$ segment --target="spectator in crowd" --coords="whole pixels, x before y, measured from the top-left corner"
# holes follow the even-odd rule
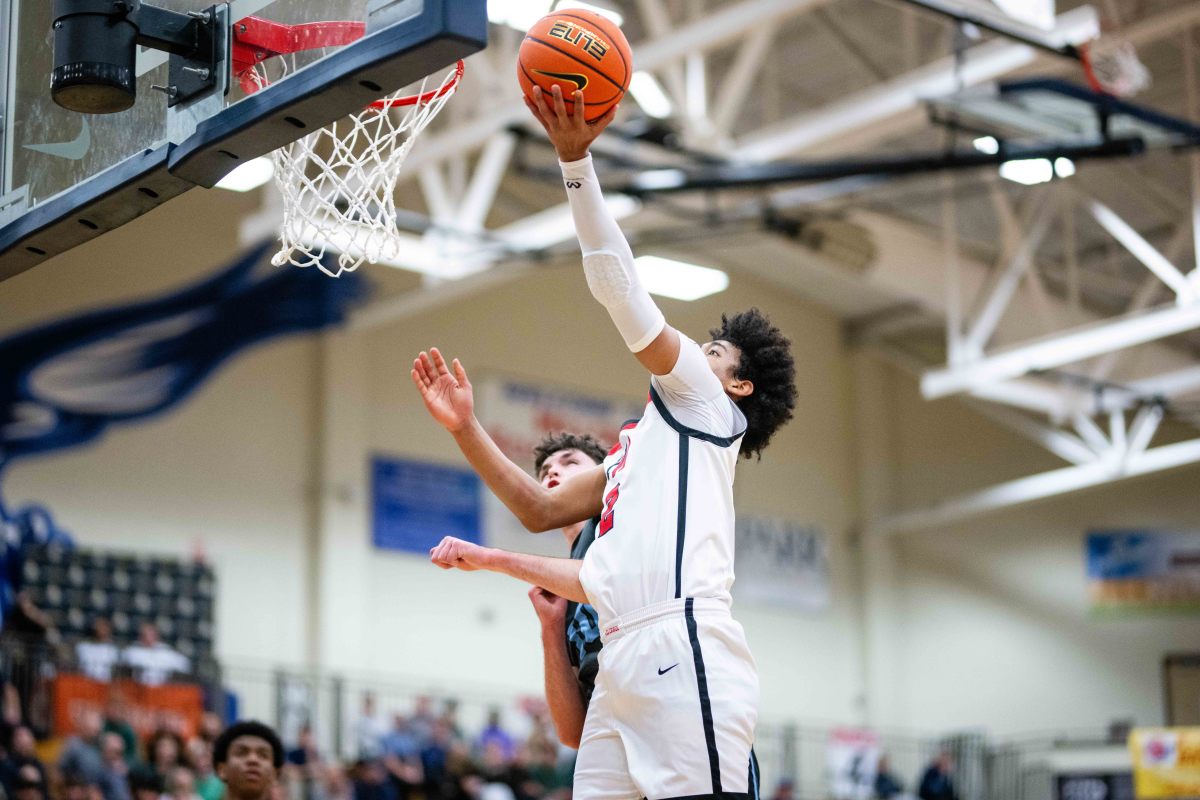
[[[132,800],[129,784],[129,766],[126,759],[124,738],[114,732],[103,732],[100,737],[101,747],[100,747],[104,770],[101,788],[105,800]]]
[[[149,769],[135,769],[130,772],[129,779],[129,787],[133,800],[161,800],[165,787],[158,775]]]
[[[954,761],[949,751],[941,750],[925,772],[920,783],[918,793],[920,800],[958,800],[953,781]]]
[[[321,792],[322,800],[354,800],[353,786],[344,768],[340,764],[330,763],[321,772]]]
[[[377,711],[374,693],[366,692],[363,697],[362,711],[356,723],[355,732],[358,754],[359,759],[376,759],[382,754],[382,740],[387,731],[387,725]]]
[[[482,800],[525,800],[525,795],[522,790],[526,782],[526,773],[514,761],[511,755],[505,752],[502,738],[492,736],[485,745],[479,766],[479,774],[483,782]]]
[[[64,773],[61,796],[62,800],[101,800],[102,795],[99,787],[82,776],[75,773]]]
[[[188,673],[191,667],[190,660],[160,640],[157,628],[153,623],[143,622],[140,627],[138,640],[123,651],[122,662],[130,667],[136,680],[146,685],[155,686],[165,684],[174,673]]]
[[[13,731],[11,743],[8,754],[0,766],[0,782],[9,798],[13,798],[17,788],[18,779],[27,766],[36,776],[36,787],[44,795],[47,782],[45,766],[36,755],[36,741],[30,727],[19,724]],[[34,787],[26,787],[27,792],[32,792]],[[32,773],[25,771],[26,777]]]
[[[23,765],[15,772],[12,783],[12,789],[8,796],[16,800],[47,800],[46,781],[44,771],[40,771],[32,764],[27,763]]]
[[[61,754],[58,766],[62,776],[72,776],[87,785],[99,786],[105,781],[106,772],[104,760],[101,754],[101,737],[103,721],[100,712],[94,709],[87,709],[80,715],[77,725],[77,734],[68,739]]]
[[[130,707],[124,693],[114,687],[110,690],[104,713],[104,720],[103,729],[105,733],[115,733],[124,741],[124,757],[130,768],[138,762],[139,740],[130,722]]]
[[[181,739],[178,735],[163,729],[158,729],[149,739],[146,744],[146,755],[144,768],[156,775],[161,785],[165,788],[171,773],[177,766],[183,766],[183,748]]]
[[[195,776],[195,793],[203,800],[221,800],[224,793],[224,785],[213,769],[211,744],[200,737],[195,737],[187,743],[187,761]]]
[[[196,787],[194,774],[190,769],[184,766],[179,766],[171,770],[167,783],[168,790],[167,795],[168,800],[200,800]]]
[[[81,672],[93,680],[105,683],[111,682],[114,668],[120,661],[120,652],[113,640],[112,627],[108,619],[99,616],[93,623],[93,632],[91,638],[77,643],[75,649],[76,658]]]
[[[903,785],[891,771],[890,759],[885,755],[881,755],[877,765],[874,792],[877,800],[891,800],[900,796],[903,792]]]
[[[779,782],[774,793],[771,797],[771,800],[794,800],[794,791],[795,787],[794,782],[791,778],[782,778]]]
[[[209,744],[210,750],[223,729],[224,726],[220,716],[213,712],[209,711],[203,713],[198,732],[198,737]]]
[[[297,746],[286,753],[284,770],[289,783],[293,781],[301,788],[300,797],[304,800],[318,800],[323,789],[321,782],[322,761],[311,726],[306,722],[299,732]]]
[[[213,759],[218,777],[225,783],[227,800],[268,800],[276,794],[279,771],[284,763],[284,746],[273,729],[259,722],[243,721],[234,724],[221,733],[213,744]]]
[[[515,754],[515,743],[512,736],[501,727],[500,718],[500,713],[498,709],[491,709],[488,714],[486,726],[476,741],[475,748],[481,755],[486,753],[489,745],[494,743],[498,745],[505,761],[511,761]]]
[[[413,789],[422,786],[424,779],[420,757],[421,747],[409,727],[407,719],[402,714],[395,714],[392,729],[384,736],[381,743],[383,764],[395,785],[399,800],[407,800]]]
[[[438,719],[433,710],[433,699],[427,695],[418,695],[415,699],[414,710],[409,719],[409,729],[420,744],[423,745],[431,741],[435,725]]]
[[[379,760],[360,759],[355,764],[353,770],[353,800],[398,800],[397,790],[383,765]]]
[[[429,739],[421,750],[420,759],[424,780],[424,792],[427,800],[446,800],[455,794],[452,787],[454,781],[450,769],[450,761],[454,745],[453,734],[449,722],[443,718],[434,720]]]

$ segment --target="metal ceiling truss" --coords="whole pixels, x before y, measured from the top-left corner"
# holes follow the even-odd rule
[[[946,238],[926,253],[927,262],[947,262],[938,299],[920,306],[947,321],[948,364],[923,374],[921,388],[929,398],[959,395],[985,415],[1064,459],[1068,466],[955,498],[931,508],[897,515],[874,527],[881,533],[911,530],[1115,480],[1200,461],[1200,440],[1154,446],[1154,438],[1172,400],[1200,390],[1200,366],[1172,355],[1170,368],[1120,385],[1113,381],[1123,350],[1200,327],[1200,271],[1179,261],[1190,239],[1200,252],[1200,155],[1189,160],[1194,194],[1188,221],[1162,253],[1108,206],[1056,184],[1036,191],[1018,209],[993,186],[992,199],[1005,236],[990,282],[964,281],[966,258],[958,241],[953,174],[944,177]],[[966,48],[962,53],[922,65],[913,14],[903,17],[909,71],[830,104],[756,130],[737,130],[740,113],[785,20],[821,8],[830,0],[747,0],[726,4],[683,22],[670,19],[663,0],[638,0],[637,7],[648,39],[635,43],[639,67],[658,77],[676,109],[681,143],[697,154],[719,157],[727,174],[746,177],[789,168],[772,162],[802,154],[809,157],[863,150],[927,124],[923,110],[926,99],[949,94],[1034,65],[1062,64],[1044,50],[1067,56],[1099,32],[1098,15],[1087,5],[1060,15],[1042,43],[999,38]],[[574,239],[569,210],[564,203],[493,230],[486,227],[503,177],[519,151],[511,126],[531,128],[523,105],[506,82],[489,78],[477,99],[445,128],[427,133],[407,159],[400,178],[418,181],[433,224],[412,238],[411,262],[403,265],[439,277],[466,277],[456,289],[437,283],[429,291],[452,298],[525,273],[531,266],[501,267],[497,265]],[[1079,208],[1146,267],[1151,278],[1122,317],[1084,323],[1075,213]],[[877,181],[862,171],[889,173],[888,159],[856,159],[859,168],[797,174],[796,180],[823,180],[821,184],[771,193],[765,203],[802,204],[857,191]],[[1123,33],[1137,46],[1180,33],[1200,20],[1200,4],[1192,3],[1126,27]],[[1051,297],[1040,279],[1039,246],[1052,233],[1065,239],[1066,303]],[[1001,324],[1018,296],[1053,334],[1013,343]],[[421,307],[420,298],[400,299],[386,308],[367,309],[358,324],[373,325],[402,317]],[[1063,379],[1059,369],[1100,356],[1085,384]],[[729,67],[714,81],[705,61],[715,50],[735,46]],[[617,218],[635,215],[641,204],[627,193],[608,196]],[[520,41],[517,35],[496,42],[507,50],[484,58],[508,58]],[[962,296],[963,286],[983,287],[970,314]],[[596,147],[628,151],[632,143],[604,136]],[[1188,81],[1188,107],[1193,120],[1198,114],[1195,80]],[[1073,156],[1106,155],[1094,141]],[[623,188],[636,194],[652,176],[643,176]],[[1187,38],[1183,61],[1194,68],[1194,48]],[[954,153],[953,157],[991,163],[983,154]],[[1173,304],[1154,307],[1165,288],[1173,294]],[[640,214],[639,228],[652,224],[653,215]],[[747,213],[762,207],[762,199],[744,205]],[[894,229],[917,228],[891,219]],[[877,259],[872,269],[885,269],[887,259]]]

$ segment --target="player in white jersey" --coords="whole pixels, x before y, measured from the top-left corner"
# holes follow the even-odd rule
[[[755,309],[725,318],[702,348],[670,326],[636,277],[631,250],[605,206],[587,148],[614,116],[612,112],[593,125],[586,124],[580,97],[569,117],[557,87],[549,104],[538,91],[529,105],[557,148],[583,253],[584,270],[592,295],[605,306],[629,348],[651,374],[650,396],[642,419],[622,429],[619,442],[602,465],[575,476],[549,492],[501,453],[473,416],[473,394],[464,367],[456,360],[449,367],[436,348],[416,358],[411,375],[431,414],[452,433],[462,451],[487,484],[528,529],[539,533],[601,514],[596,540],[582,562],[501,551],[447,537],[430,554],[440,567],[500,571],[572,600],[591,603],[599,615],[604,642],[595,692],[588,710],[575,773],[574,795],[581,800],[756,797],[757,777],[751,754],[758,703],[758,677],[740,625],[729,616],[734,547],[733,475],[737,455],[758,455],[795,406],[794,369],[788,340]]]

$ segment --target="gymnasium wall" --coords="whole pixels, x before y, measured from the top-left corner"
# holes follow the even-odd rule
[[[1200,523],[1199,468],[1193,467],[1109,485],[899,537],[885,545],[895,560],[890,638],[896,655],[879,663],[890,674],[878,690],[896,692],[883,723],[941,730],[983,726],[997,734],[1089,728],[1094,731],[1119,718],[1146,725],[1163,724],[1161,669],[1163,654],[1200,650],[1200,620],[1189,616],[1153,615],[1104,620],[1088,614],[1082,538],[1089,529],[1140,528],[1195,531]],[[1035,472],[1066,466],[1040,448],[1002,429],[953,400],[925,402],[911,377],[879,364],[890,387],[894,494],[899,508],[922,508],[941,498]]]
[[[297,661],[303,657],[305,534],[311,512],[308,487],[312,456],[314,340],[292,337],[240,352],[175,411],[141,424],[112,426],[100,441],[82,449],[17,462],[4,474],[4,498],[12,508],[33,501],[45,504],[81,544],[185,556],[200,542],[217,571],[216,651],[223,658]],[[221,192],[221,204],[194,191],[119,230],[0,285],[0,336],[85,310],[155,296],[212,274],[240,253],[236,235],[239,211],[253,207],[246,196]]]
[[[607,396],[641,397],[646,381],[572,265],[564,263],[454,302],[411,310],[385,326],[270,342],[226,363],[181,409],[146,424],[112,429],[101,442],[78,452],[20,463],[4,477],[5,499],[12,505],[43,501],[82,543],[186,555],[199,539],[219,573],[217,652],[230,664],[311,664],[452,691],[538,692],[542,681],[536,622],[521,585],[498,576],[440,572],[418,557],[374,550],[369,543],[367,463],[374,453],[462,463],[449,437],[427,417],[406,373],[416,350],[434,343],[464,360],[473,377],[514,377]],[[1128,482],[879,543],[859,539],[867,511],[919,507],[942,495],[1061,465],[1050,456],[952,401],[926,403],[909,377],[848,350],[832,313],[751,279],[735,277],[728,292],[694,304],[661,301],[669,319],[697,338],[726,310],[761,304],[792,335],[801,369],[799,409],[761,463],[741,462],[735,489],[740,512],[820,525],[830,536],[834,602],[828,612],[808,616],[740,605],[739,609],[762,674],[764,718],[871,722],[926,730],[983,726],[997,733],[1100,725],[1117,716],[1157,723],[1161,715],[1159,665],[1162,652],[1200,648],[1200,622],[1183,617],[1100,622],[1086,615],[1081,538],[1087,528],[1123,525],[1196,529],[1196,468]],[[234,258],[240,212],[257,204],[254,196],[192,192],[120,230],[0,286],[0,336],[87,307],[161,292],[207,274]],[[416,283],[414,275],[367,269],[386,284]]]

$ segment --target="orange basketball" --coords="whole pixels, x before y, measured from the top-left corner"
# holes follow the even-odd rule
[[[534,85],[539,85],[547,95],[553,85],[560,85],[569,114],[574,112],[573,94],[577,89],[583,91],[586,120],[593,122],[602,116],[625,95],[633,72],[631,50],[619,27],[610,20],[595,12],[579,9],[568,9],[549,13],[530,28],[519,50],[518,75],[523,92],[531,98]]]

